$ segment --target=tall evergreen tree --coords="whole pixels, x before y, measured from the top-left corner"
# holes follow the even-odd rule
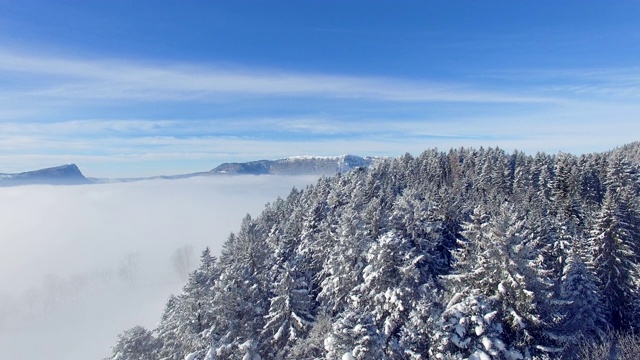
[[[584,341],[598,341],[604,339],[609,327],[606,310],[598,287],[600,283],[580,255],[579,247],[575,247],[567,260],[562,279],[561,293],[557,298],[560,304],[560,317],[556,329],[552,332],[548,332],[559,344],[566,347],[569,352],[573,351],[572,346]]]
[[[483,212],[481,208],[476,209],[471,222],[464,225],[465,230],[463,234],[467,240],[459,252],[454,275],[448,276],[451,282],[450,289],[454,297],[466,301],[468,295],[476,291],[491,300],[496,311],[498,311],[496,321],[501,322],[507,348],[518,349],[524,354],[531,353],[540,340],[538,336],[542,325],[542,318],[538,308],[539,296],[545,296],[538,291],[545,289],[535,268],[531,266],[530,260],[535,258],[535,249],[529,248],[528,237],[523,221],[512,206],[503,206],[498,214],[491,216]],[[457,303],[449,301],[449,307],[458,307]]]
[[[261,333],[264,340],[265,355],[269,358],[274,358],[278,359],[287,358],[291,347],[295,342],[305,337],[313,322],[313,305],[309,285],[303,274],[295,270],[287,262],[278,266],[276,278],[272,286],[273,295],[270,300],[270,306],[265,318],[266,322]]]
[[[182,360],[188,354],[197,352],[203,355],[208,344],[207,339],[207,334],[214,321],[215,316],[213,305],[213,286],[215,281],[219,276],[219,270],[216,264],[216,259],[207,247],[201,255],[201,263],[198,269],[191,273],[188,281],[180,295],[171,297],[167,303],[162,318],[155,331],[158,338],[162,343],[162,347],[158,353],[160,358],[168,360]]]
[[[264,325],[264,319],[268,306],[268,272],[264,272],[268,257],[268,249],[264,241],[266,235],[261,224],[247,215],[242,223],[240,231],[237,235],[232,234],[226,242],[220,260],[220,275],[214,286],[213,310],[216,315],[212,327],[209,332],[210,340],[218,358],[227,359],[242,359],[241,354],[253,352],[258,341]]]
[[[608,190],[605,196],[604,202],[591,231],[591,236],[589,240],[592,251],[593,265],[601,285],[601,291],[610,316],[610,323],[616,329],[628,329],[634,326],[637,315],[636,305],[638,298],[638,284],[640,284],[640,265],[637,261],[638,257],[633,249],[633,245],[636,240],[633,236],[632,225],[626,222],[624,210],[615,200],[614,190]]]

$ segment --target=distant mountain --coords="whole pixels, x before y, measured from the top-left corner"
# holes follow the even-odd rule
[[[375,161],[381,158],[373,157],[363,157],[352,155],[343,155],[341,156],[326,157],[320,156],[299,156],[273,160],[262,160],[238,163],[224,163],[209,171],[174,175],[163,175],[141,178],[121,178],[117,179],[97,178],[89,178],[88,181],[95,183],[130,182],[135,181],[158,179],[170,180],[175,179],[181,179],[204,176],[237,175],[333,175],[337,173],[344,173],[349,171],[358,167],[368,167]]]
[[[363,168],[370,167],[374,162],[383,161],[383,158],[370,156],[362,157],[354,155],[343,155],[339,156],[298,156],[274,160],[263,160],[235,163],[224,163],[209,171],[174,175],[164,175],[140,178],[86,178],[75,164],[71,164],[26,172],[10,174],[0,172],[0,187],[34,184],[53,184],[58,185],[93,184],[137,181],[155,179],[180,179],[204,176],[237,175],[333,175],[339,173],[344,173],[359,167]],[[636,141],[612,150],[606,153],[619,153],[633,164],[640,165],[640,142]]]
[[[368,167],[376,159],[372,157],[361,157],[353,155],[343,155],[332,157],[310,156],[303,156],[274,160],[263,160],[240,163],[224,163],[210,171],[209,174],[214,175],[290,175],[330,175],[338,173],[343,173],[358,167]]]
[[[92,182],[84,176],[75,164],[68,164],[66,165],[25,172],[8,174],[6,173],[0,173],[0,186],[10,186],[36,184],[68,185],[85,184]]]

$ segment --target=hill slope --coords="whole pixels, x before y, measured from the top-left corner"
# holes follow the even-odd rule
[[[60,166],[25,172],[10,174],[0,174],[0,186],[9,186],[35,184],[70,185],[79,184],[85,184],[90,182],[81,172],[75,164],[69,164]]]
[[[583,342],[599,341],[610,328],[626,334],[638,329],[640,295],[636,289],[640,278],[638,238],[640,225],[640,184],[638,167],[627,161],[622,151],[576,156],[568,154],[527,156],[523,153],[481,148],[452,150],[448,152],[427,151],[420,155],[383,160],[371,166],[324,179],[302,191],[293,190],[287,198],[275,200],[258,218],[245,217],[238,233],[230,236],[219,259],[204,251],[199,269],[192,274],[181,295],[170,298],[157,329],[132,328],[120,335],[112,359],[160,358],[165,359],[341,359],[512,358],[581,357],[575,350]]]

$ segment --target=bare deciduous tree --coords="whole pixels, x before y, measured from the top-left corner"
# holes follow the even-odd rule
[[[27,315],[30,319],[36,315],[38,304],[42,302],[41,296],[41,292],[36,289],[35,287],[31,287],[22,294],[22,299],[24,303],[26,309]]]
[[[15,299],[10,294],[0,293],[0,331],[8,327],[12,322],[16,320],[18,305]]]
[[[175,271],[181,281],[186,281],[189,273],[192,269],[194,264],[193,246],[189,244],[179,248],[175,250],[171,258],[172,263]]]
[[[89,280],[87,275],[79,273],[71,275],[68,281],[69,286],[70,296],[79,297],[87,292],[89,287]]]
[[[64,295],[65,287],[64,281],[61,277],[56,274],[50,273],[43,277],[44,302],[43,307],[45,311],[51,310],[57,306],[62,299]]]
[[[104,268],[106,269],[100,269],[95,271],[92,275],[92,279],[97,282],[99,286],[100,286],[104,289],[110,288],[113,284],[114,274],[113,270],[109,268]]]
[[[127,283],[131,286],[136,286],[138,282],[139,270],[139,265],[140,253],[129,253],[121,260],[120,265],[118,270],[118,274],[121,280]]]

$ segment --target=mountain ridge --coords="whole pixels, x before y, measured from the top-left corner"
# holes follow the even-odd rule
[[[342,155],[338,156],[297,156],[272,160],[260,160],[245,162],[226,162],[208,171],[174,175],[161,175],[149,177],[133,178],[101,178],[85,177],[75,163],[18,173],[0,173],[0,187],[39,184],[62,185],[93,184],[140,181],[146,180],[163,179],[168,180],[207,176],[260,175],[280,175],[284,176],[307,175],[330,175],[347,172],[358,167],[368,167],[378,158],[372,157],[362,157],[354,155]]]
[[[184,174],[131,178],[105,178],[85,177],[76,164],[68,164],[36,170],[18,173],[0,173],[0,187],[39,184],[66,185],[111,183],[162,179],[166,180],[181,179],[203,176],[266,175],[282,175],[286,176],[305,175],[331,175],[347,172],[356,168],[367,168],[386,157],[360,156],[347,154],[336,156],[294,156],[285,158],[268,160],[258,160],[243,162],[225,162],[208,171],[204,171]],[[640,141],[635,141],[602,153],[620,153],[634,164],[640,164]]]
[[[0,186],[30,185],[33,184],[66,185],[74,185],[91,183],[91,181],[83,175],[79,168],[74,164],[67,164],[63,165],[18,173],[0,173]]]
[[[275,175],[329,175],[337,173],[343,173],[358,167],[368,167],[377,159],[373,157],[362,157],[354,155],[342,155],[340,156],[299,156],[273,160],[262,160],[239,163],[224,163],[211,170],[209,173],[217,175]]]

